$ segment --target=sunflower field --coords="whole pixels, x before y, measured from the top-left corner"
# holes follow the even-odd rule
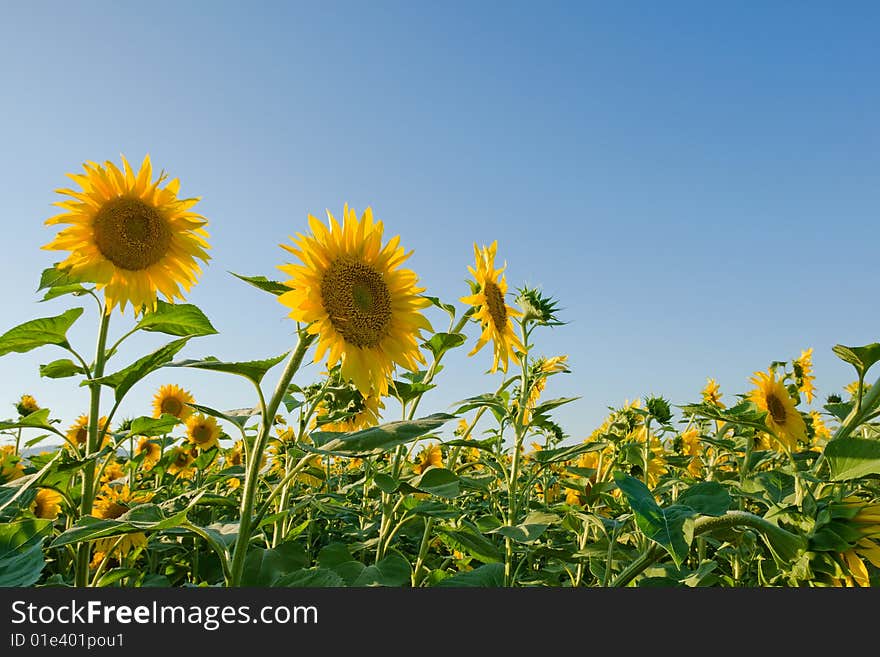
[[[755,375],[740,390],[723,392],[712,378],[690,401],[651,396],[622,403],[585,439],[569,440],[554,411],[573,400],[548,395],[552,378],[569,372],[566,355],[554,353],[549,327],[565,330],[559,302],[528,286],[509,286],[496,243],[475,246],[469,286],[444,299],[426,295],[400,237],[386,237],[383,222],[345,206],[340,222],[329,211],[326,223],[312,215],[274,257],[280,277],[236,275],[242,290],[276,297],[295,336],[289,352],[255,361],[180,358],[184,346],[217,333],[206,314],[185,299],[209,259],[208,221],[194,210],[199,199],[181,197],[179,180],[155,174],[147,157],[139,168],[87,162],[46,225],[59,228],[43,249],[63,252],[63,258],[40,275],[39,292],[45,299],[72,300],[67,311],[0,329],[0,357],[59,347],[66,356],[41,366],[40,375],[88,390],[89,406],[79,418],[58,418],[36,391],[24,391],[10,417],[0,419],[0,586],[231,587],[864,587],[880,585],[880,383],[867,377],[880,356],[880,344],[833,347],[844,368],[854,368],[854,382],[809,412],[816,393],[811,349],[755,366]],[[171,382],[180,367],[201,370],[204,377],[244,377],[254,390],[236,409],[223,409],[169,381],[156,389],[153,404],[136,417],[119,418],[116,411],[135,385],[158,370]],[[489,365],[483,394],[460,400],[454,408],[432,409],[432,390],[444,384],[443,359],[458,348]],[[119,346],[143,332],[167,335],[167,344],[131,362],[119,362]],[[68,342],[68,330],[95,314],[95,356]],[[322,368],[316,380],[304,378],[301,366],[312,361]],[[472,323],[481,331],[472,345],[463,331]],[[431,325],[426,309],[444,318],[442,327]]]

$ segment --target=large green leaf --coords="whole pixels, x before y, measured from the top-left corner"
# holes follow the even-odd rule
[[[186,519],[187,509],[167,518],[156,504],[148,503],[134,507],[118,519],[99,519],[92,517],[84,517],[75,525],[63,533],[52,542],[51,547],[57,547],[119,535],[136,532],[157,531],[179,527]]]
[[[264,276],[244,276],[233,272],[229,272],[234,276],[247,283],[257,288],[277,296],[289,292],[292,288],[280,282],[268,279]]]
[[[678,498],[677,504],[687,506],[702,515],[715,516],[724,515],[730,507],[732,500],[726,488],[718,482],[709,481],[698,483],[686,489]]]
[[[173,304],[158,300],[156,309],[146,313],[137,325],[136,329],[152,332],[161,332],[166,334],[184,337],[193,337],[210,335],[218,333],[203,312],[197,306],[190,304]]]
[[[436,333],[426,342],[422,345],[430,350],[437,360],[447,351],[451,349],[456,348],[464,344],[466,340],[466,336],[459,333]]]
[[[439,497],[450,498],[457,497],[460,493],[460,481],[457,475],[451,471],[444,468],[434,467],[429,469],[420,477],[412,482],[412,485],[419,490]]]
[[[366,566],[360,573],[351,585],[356,587],[375,586],[400,587],[410,582],[411,574],[411,566],[407,560],[396,554],[391,554],[374,565]]]
[[[53,430],[55,429],[49,423],[50,408],[43,408],[19,419],[14,421],[0,421],[0,430],[23,428],[39,428]]]
[[[116,402],[120,401],[133,386],[147,375],[167,364],[183,347],[190,338],[186,337],[169,343],[118,372],[91,381],[113,388]],[[90,383],[87,379],[80,385],[86,385]]]
[[[666,549],[677,566],[681,565],[689,550],[693,535],[693,524],[692,519],[694,512],[691,508],[676,504],[663,510],[656,502],[651,492],[642,481],[620,472],[614,472],[614,480],[627,499],[635,515],[637,525],[646,536]]]
[[[81,285],[83,281],[79,278],[57,268],[57,265],[44,270],[41,275],[38,291],[43,290],[47,290],[41,301],[47,301],[68,294],[72,294],[80,296],[88,292],[87,288]]]
[[[824,454],[829,463],[832,480],[839,481],[850,480],[873,474],[880,474],[880,441],[876,440],[857,438],[843,438],[830,441],[825,448]]]
[[[684,405],[679,407],[686,414],[690,414],[700,417],[750,427],[758,430],[767,431],[767,427],[764,419],[767,413],[761,410],[752,402],[748,400],[726,409],[708,403]]]
[[[32,320],[15,327],[0,336],[0,356],[13,352],[24,353],[45,345],[58,345],[66,348],[70,346],[65,335],[73,324],[83,314],[83,308],[73,308],[57,316]]]
[[[564,447],[537,451],[533,456],[538,463],[545,465],[570,460],[584,453],[595,451],[599,451],[606,447],[606,443],[602,442],[593,442],[589,443],[582,443]]]
[[[242,586],[268,587],[278,585],[279,580],[290,573],[304,568],[308,563],[308,557],[302,545],[292,542],[288,542],[271,549],[252,547],[248,552],[242,576]]]
[[[537,511],[533,511],[527,516],[523,522],[515,526],[504,525],[494,529],[491,533],[497,533],[509,538],[516,542],[525,544],[534,543],[546,530],[551,525],[556,523],[560,520],[557,515]]]
[[[160,418],[156,418],[144,416],[138,417],[132,420],[129,431],[130,434],[134,435],[150,437],[164,435],[170,432],[181,421],[176,417],[167,413],[163,413]]]
[[[43,539],[50,532],[53,524],[51,520],[31,519],[25,519],[0,525],[0,587],[30,586],[38,580],[45,564],[42,548]]]
[[[186,367],[234,374],[242,376],[248,379],[258,386],[267,372],[273,367],[285,359],[289,352],[285,352],[279,356],[263,360],[240,362],[223,362],[212,356],[199,360],[186,360],[168,364],[169,367]]]
[[[880,343],[874,343],[859,347],[850,347],[838,344],[831,349],[838,357],[854,366],[860,378],[863,378],[872,365],[880,360]]]
[[[496,546],[476,529],[467,525],[455,528],[449,527],[438,527],[439,531],[449,539],[460,549],[467,551],[474,557],[485,563],[497,562],[502,561],[502,554]]]
[[[344,456],[365,456],[381,454],[399,445],[410,442],[438,428],[455,417],[442,412],[411,421],[398,421],[347,434],[340,434],[325,432],[315,432],[312,437],[321,444],[321,438],[330,439],[322,444],[321,451]]]
[[[481,566],[471,571],[458,573],[442,580],[434,586],[438,587],[504,587],[504,568],[503,564],[497,563],[489,563]]]

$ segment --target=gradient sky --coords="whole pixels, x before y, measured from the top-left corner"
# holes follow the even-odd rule
[[[154,166],[181,178],[183,195],[204,197],[197,208],[209,218],[213,259],[189,299],[207,312],[221,335],[192,340],[180,357],[265,358],[292,348],[293,328],[280,303],[232,278],[228,271],[282,277],[273,267],[286,259],[278,244],[306,226],[306,215],[368,206],[414,255],[409,261],[430,293],[453,303],[463,294],[473,244],[497,241],[512,287],[528,283],[559,299],[568,325],[536,334],[539,354],[569,354],[573,374],[552,378],[545,395],[582,397],[556,415],[572,439],[582,439],[602,420],[606,407],[655,392],[678,404],[696,401],[708,375],[717,378],[727,396],[748,390],[751,373],[813,346],[820,398],[854,379],[851,369],[831,354],[834,343],[862,345],[879,339],[877,227],[880,204],[880,38],[880,5],[873,2],[326,3],[106,2],[0,3],[0,215],[3,250],[0,260],[1,332],[28,319],[60,313],[72,298],[37,304],[37,278],[60,254],[39,250],[56,232],[42,224],[66,179],[85,160],[153,157]],[[0,417],[15,414],[11,404],[26,391],[68,423],[87,408],[86,389],[38,378],[37,364],[64,357],[62,350],[50,347],[0,360]],[[147,414],[154,390],[164,382],[182,382],[204,404],[223,409],[253,405],[253,395],[243,378],[174,369],[157,372],[132,390],[118,417]],[[496,388],[488,349],[468,360],[459,349],[420,408],[426,413],[447,410],[453,401]],[[70,335],[81,351],[91,355],[97,320],[92,303]],[[113,372],[163,341],[154,335],[135,337],[109,368]],[[296,381],[310,383],[319,371],[311,365]],[[116,314],[111,333],[131,325]]]

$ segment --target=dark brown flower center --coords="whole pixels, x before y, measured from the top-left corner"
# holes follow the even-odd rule
[[[183,409],[183,404],[177,398],[169,397],[162,400],[161,405],[161,412],[170,414],[176,417],[179,417]]]
[[[324,307],[334,328],[342,335],[346,342],[362,348],[376,347],[388,333],[392,315],[391,308],[391,295],[382,275],[370,266],[356,260],[347,258],[340,258],[333,263],[324,274],[321,283],[321,295]]]
[[[204,444],[210,442],[213,436],[212,428],[206,425],[201,424],[194,427],[193,428],[190,435],[197,444]]]
[[[134,271],[143,270],[161,260],[170,249],[172,234],[167,222],[157,209],[138,199],[129,197],[120,197],[107,202],[100,209],[95,216],[93,226],[95,242],[102,255],[119,268]]]
[[[767,395],[766,401],[771,417],[776,424],[782,425],[785,423],[787,415],[785,407],[782,401],[775,395],[771,393]]]
[[[486,281],[484,288],[484,294],[486,298],[489,313],[496,329],[503,330],[506,326],[508,315],[504,297],[498,285],[491,281]]]

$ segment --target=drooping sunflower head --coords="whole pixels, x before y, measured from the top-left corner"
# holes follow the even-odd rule
[[[24,472],[24,465],[22,464],[20,455],[16,451],[14,445],[4,445],[0,447],[0,483],[7,483],[23,476]]]
[[[707,378],[707,383],[701,392],[703,401],[704,403],[722,408],[725,406],[720,400],[722,395],[720,388],[720,386],[714,378]]]
[[[812,360],[813,348],[802,351],[800,356],[793,361],[793,367],[798,387],[799,392],[804,395],[807,403],[811,403],[814,398],[816,390],[814,383],[813,366]]]
[[[67,174],[82,190],[60,189],[56,191],[71,198],[54,203],[65,211],[46,220],[46,225],[67,224],[44,249],[68,251],[70,255],[57,267],[83,280],[95,282],[105,293],[107,313],[117,306],[123,311],[127,303],[131,303],[137,315],[143,308],[154,309],[157,303],[157,293],[161,293],[170,301],[183,298],[182,288],[188,291],[196,282],[201,271],[197,259],[207,263],[208,235],[204,228],[207,222],[202,216],[191,211],[199,198],[178,199],[179,179],[174,179],[161,186],[168,179],[164,171],[154,181],[150,159],[147,155],[136,174],[124,157],[122,170],[110,161],[100,164],[86,161],[83,174]]]
[[[344,207],[342,227],[328,210],[329,227],[309,214],[310,235],[297,234],[293,246],[280,245],[300,260],[301,264],[284,264],[278,268],[292,277],[285,283],[293,289],[277,297],[280,302],[291,309],[289,315],[294,320],[308,324],[308,331],[318,337],[314,361],[319,363],[326,355],[328,368],[341,361],[341,377],[353,382],[365,398],[373,389],[380,397],[387,394],[389,377],[396,364],[414,371],[425,360],[418,348],[421,330],[431,330],[431,326],[420,310],[431,303],[419,295],[424,289],[417,287],[418,278],[414,272],[400,267],[409,256],[399,244],[399,236],[382,245],[383,223],[375,220],[369,207],[359,221],[355,210]]]
[[[153,402],[153,417],[158,418],[164,413],[169,414],[182,420],[185,420],[192,415],[194,411],[188,404],[194,402],[194,399],[190,392],[174,384],[167,384],[160,387],[154,397]]]
[[[680,449],[682,454],[688,456],[699,456],[703,450],[703,445],[700,439],[699,430],[692,428],[682,432],[680,436]]]
[[[131,507],[149,501],[152,495],[148,493],[133,493],[127,485],[121,486],[114,486],[106,484],[101,487],[99,494],[95,498],[92,513],[94,517],[105,519],[116,519],[128,512]]]
[[[33,396],[26,394],[25,393],[15,405],[16,409],[20,416],[25,417],[41,409]]]
[[[221,431],[214,417],[201,414],[196,414],[189,417],[186,422],[187,439],[201,451],[205,451],[217,446]]]
[[[422,474],[430,467],[443,467],[442,452],[439,444],[433,443],[422,448],[413,467],[415,474]]]
[[[796,449],[798,441],[806,441],[806,425],[782,379],[777,379],[773,371],[765,372],[756,372],[750,381],[757,386],[749,395],[749,399],[761,410],[766,411],[765,423],[771,431],[775,434],[782,445],[789,450]]]
[[[61,505],[64,499],[62,495],[53,489],[47,488],[40,488],[37,493],[32,503],[30,508],[32,512],[37,518],[55,520],[61,512]]]
[[[473,287],[475,292],[468,296],[463,297],[459,300],[476,308],[473,317],[481,323],[482,333],[475,346],[469,354],[474,355],[491,340],[493,344],[493,364],[490,372],[498,371],[499,366],[506,373],[510,359],[516,358],[516,350],[524,351],[524,347],[514,331],[512,318],[519,317],[523,314],[507,304],[505,298],[508,288],[504,271],[506,265],[499,269],[495,268],[494,261],[497,251],[497,240],[488,247],[480,248],[474,243],[475,262],[476,267],[468,267],[475,280]]]

